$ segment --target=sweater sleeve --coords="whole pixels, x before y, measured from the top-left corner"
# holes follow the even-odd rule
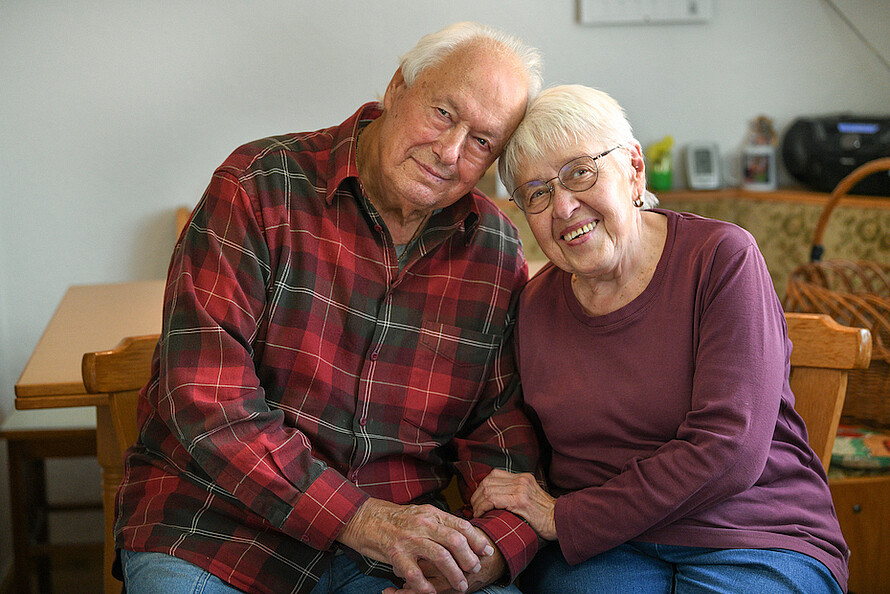
[[[784,318],[764,261],[753,239],[745,233],[746,241],[726,241],[713,252],[712,260],[703,264],[694,306],[694,368],[689,409],[674,438],[662,444],[652,455],[632,457],[608,482],[564,495],[557,500],[555,518],[560,545],[567,560],[573,565],[649,531],[724,500],[751,487],[761,475],[766,464],[777,419],[786,369]],[[621,522],[603,521],[607,518],[621,518]],[[657,373],[642,376],[657,378]],[[649,387],[657,393],[657,384]]]

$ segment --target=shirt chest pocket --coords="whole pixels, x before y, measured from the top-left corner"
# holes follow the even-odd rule
[[[405,421],[418,432],[412,439],[425,440],[440,437],[448,439],[457,431],[469,415],[478,399],[489,373],[490,367],[501,342],[501,335],[484,333],[433,322],[423,322],[405,401]]]

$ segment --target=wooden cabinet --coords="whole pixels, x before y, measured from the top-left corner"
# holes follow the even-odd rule
[[[851,552],[849,564],[850,575],[849,590],[850,594],[887,594],[890,590],[890,474],[883,475],[830,479],[829,483],[841,528]]]

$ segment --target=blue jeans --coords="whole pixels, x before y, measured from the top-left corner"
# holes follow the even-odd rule
[[[239,590],[227,584],[217,577],[193,564],[166,554],[146,552],[133,552],[121,550],[121,560],[128,594],[243,594]],[[391,581],[381,578],[368,576],[360,572],[352,560],[342,554],[335,554],[331,567],[323,575],[318,585],[312,590],[312,594],[363,594],[381,592],[385,588],[395,586]],[[478,593],[497,594],[521,594],[515,586],[506,587],[490,586],[480,589]]]
[[[841,594],[842,590],[830,572],[823,564],[804,554],[781,549],[719,549],[661,545],[631,541],[574,566],[567,564],[557,542],[541,550],[520,578],[519,585],[523,592],[539,594],[584,594],[598,592],[618,594],[705,594],[751,592],[769,594]]]

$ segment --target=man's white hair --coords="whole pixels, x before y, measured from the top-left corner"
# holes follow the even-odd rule
[[[401,72],[407,86],[411,86],[416,79],[425,69],[436,65],[452,52],[468,43],[488,43],[494,51],[506,52],[515,56],[525,72],[527,83],[527,100],[529,104],[536,97],[542,86],[542,60],[538,51],[518,38],[484,25],[472,22],[457,22],[437,32],[428,34],[421,38],[413,48],[401,57],[400,62]]]

